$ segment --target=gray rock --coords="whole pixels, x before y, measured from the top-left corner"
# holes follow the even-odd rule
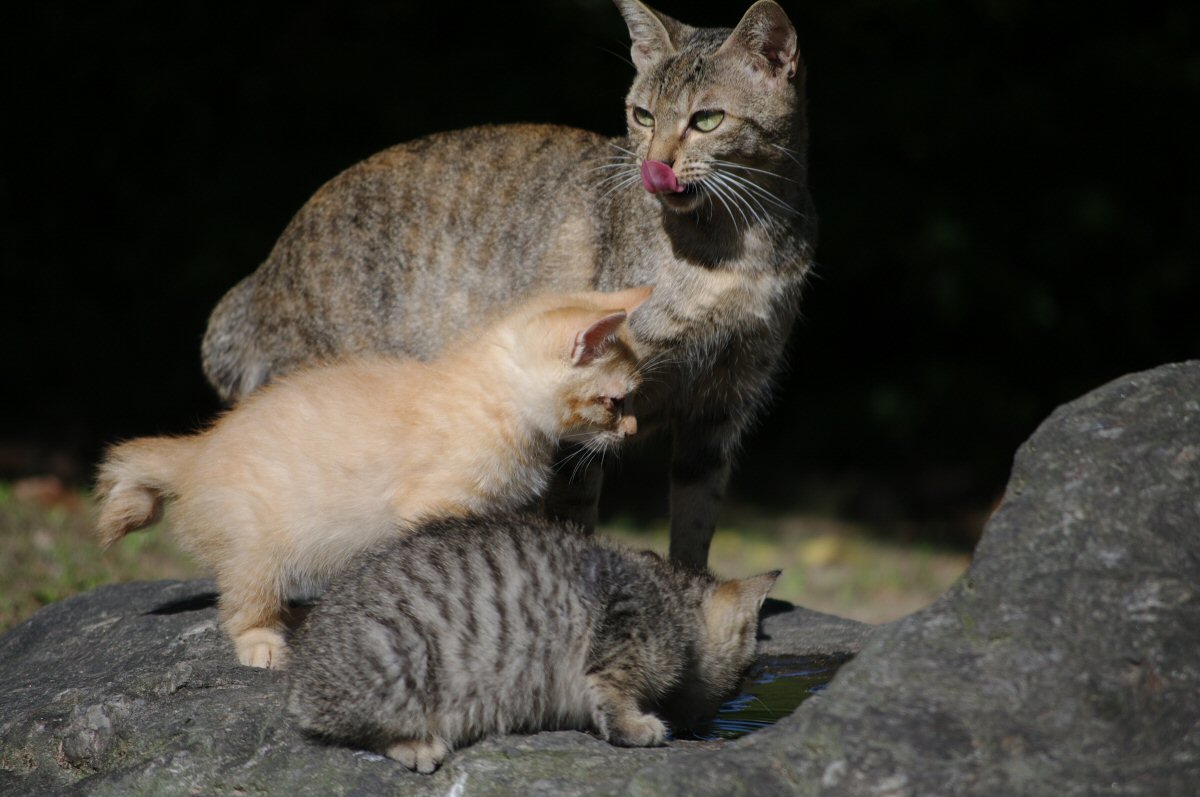
[[[1005,501],[989,524],[968,574],[930,608],[878,629],[772,602],[763,624],[763,652],[770,655],[859,652],[827,689],[777,725],[732,743],[677,742],[666,748],[624,751],[577,732],[498,737],[459,751],[432,777],[416,775],[377,755],[316,744],[298,735],[282,712],[283,681],[278,673],[239,667],[216,623],[211,582],[140,583],[102,588],[46,608],[0,639],[0,794],[171,795],[175,794],[650,795],[965,795],[1195,794],[1200,770],[1200,363],[1186,363],[1124,378],[1056,411],[1019,451]]]
[[[1200,792],[1200,362],[1188,362],[1122,378],[1054,412],[1018,452],[1005,500],[987,527],[968,573],[931,607],[877,630],[825,692],[787,719],[743,745],[777,761],[797,794],[843,795],[1194,795]],[[728,777],[701,793],[729,793],[733,778]]]
[[[0,640],[0,794],[27,795],[46,793],[101,795],[245,794],[336,795],[389,793],[444,795],[457,783],[471,784],[468,794],[622,794],[631,772],[658,765],[681,751],[720,747],[719,743],[677,742],[670,748],[631,750],[615,748],[586,733],[547,733],[491,739],[455,753],[444,771],[430,777],[414,774],[378,755],[314,743],[294,731],[283,711],[284,683],[280,673],[238,666],[231,645],[217,626],[214,586],[210,581],[164,582],[111,585],[49,606]],[[870,627],[774,601],[764,624],[764,648],[774,655],[798,652],[856,652]]]

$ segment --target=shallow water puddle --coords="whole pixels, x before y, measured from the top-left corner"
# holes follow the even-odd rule
[[[717,715],[707,726],[697,731],[695,737],[703,739],[733,739],[771,725],[794,711],[804,700],[825,688],[842,664],[849,660],[849,656],[762,657],[752,666],[743,682],[739,695],[722,706]]]

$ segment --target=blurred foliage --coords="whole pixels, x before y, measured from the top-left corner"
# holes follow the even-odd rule
[[[853,619],[877,623],[894,619],[931,603],[968,566],[967,554],[926,545],[910,545],[880,538],[874,529],[817,515],[789,514],[769,517],[757,511],[732,509],[714,544],[711,562],[720,575],[737,578],[781,568],[785,571],[771,592],[773,597]],[[164,522],[127,536],[106,550],[99,547],[92,536],[93,505],[89,496],[52,477],[38,477],[0,483],[0,633],[24,620],[41,606],[105,584],[137,580],[184,579],[206,576],[205,568],[182,550]],[[600,530],[635,547],[666,551],[667,531],[664,523],[643,524],[623,517]]]
[[[86,496],[62,486],[56,479],[43,477],[12,483],[0,482],[0,633],[17,624],[42,606],[99,586],[114,582],[198,577],[204,571],[186,556],[159,524],[143,532],[129,535],[107,550],[101,550],[91,535],[91,509]]]
[[[1013,450],[1053,407],[1125,372],[1196,356],[1200,196],[1194,113],[1200,93],[1196,4],[1043,4],[1028,0],[844,0],[835,4],[786,2],[808,63],[812,135],[811,180],[822,223],[819,259],[779,398],[744,454],[734,493],[748,501],[788,503],[837,494],[843,509],[877,517],[940,512],[964,502],[984,505],[1001,489]],[[0,313],[9,352],[0,439],[73,452],[80,464],[69,476],[83,480],[101,442],[132,434],[187,431],[218,408],[199,371],[198,347],[208,312],[224,291],[258,264],[292,214],[322,182],[373,151],[425,133],[485,122],[548,121],[618,133],[630,70],[624,24],[606,0],[527,0],[473,5],[273,0],[246,4],[35,4],[3,34],[9,143],[0,180],[4,277]],[[742,4],[670,0],[659,8],[696,24],[733,25]],[[11,473],[47,467],[31,457],[0,456],[0,470]]]

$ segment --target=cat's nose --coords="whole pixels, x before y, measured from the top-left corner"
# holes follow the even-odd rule
[[[643,185],[647,191],[653,194],[662,193],[676,193],[684,191],[684,187],[680,183],[670,164],[664,161],[646,160],[641,163],[641,174]]]

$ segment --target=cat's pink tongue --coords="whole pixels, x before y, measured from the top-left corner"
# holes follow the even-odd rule
[[[641,163],[641,175],[643,184],[646,190],[652,194],[661,193],[676,193],[684,191],[684,187],[679,182],[670,165],[662,161],[646,160]]]

